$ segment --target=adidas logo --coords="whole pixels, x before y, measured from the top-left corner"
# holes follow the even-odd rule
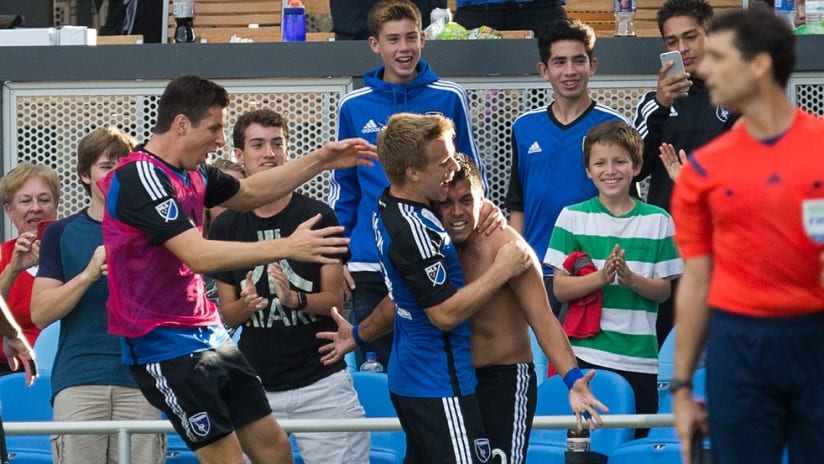
[[[537,141],[534,141],[530,146],[527,153],[530,154],[539,153],[543,151]]]
[[[362,129],[362,134],[367,134],[376,133],[381,131],[381,128],[373,121],[375,120],[370,119],[364,126]]]

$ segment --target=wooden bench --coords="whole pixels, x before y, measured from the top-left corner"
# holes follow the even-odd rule
[[[197,42],[203,37],[210,41],[229,41],[233,34],[242,37],[246,37],[258,41],[273,41],[273,34],[280,35],[282,4],[281,0],[196,0],[194,25]],[[169,0],[169,42],[173,42],[174,38],[175,22],[173,15],[173,0]],[[248,28],[250,24],[257,25],[257,29]],[[217,40],[219,38],[226,40]]]
[[[129,45],[142,44],[144,39],[143,34],[139,34],[135,35],[97,35],[97,45]]]

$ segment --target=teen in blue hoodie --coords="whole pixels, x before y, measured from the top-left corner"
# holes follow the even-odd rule
[[[480,167],[485,186],[485,171],[473,139],[469,105],[465,89],[452,82],[440,80],[428,64],[420,58],[425,38],[421,25],[421,11],[409,0],[385,0],[375,5],[370,11],[368,19],[370,49],[381,56],[383,65],[364,74],[365,86],[348,94],[342,99],[338,116],[338,140],[357,135],[375,144],[378,135],[391,115],[402,112],[425,114],[439,114],[454,120],[457,151],[465,153]],[[373,167],[338,170],[332,172],[329,201],[351,241],[352,257],[348,265],[347,289],[352,291],[353,322],[361,322],[388,293],[379,267],[371,216],[377,208],[377,199],[390,184],[378,162]],[[391,347],[391,334],[364,346],[362,352],[375,351],[381,364],[387,364]],[[358,363],[363,358],[359,352]]]

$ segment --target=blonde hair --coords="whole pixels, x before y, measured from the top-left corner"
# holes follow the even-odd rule
[[[41,178],[47,185],[53,196],[56,204],[59,204],[60,188],[59,174],[50,167],[43,165],[36,165],[29,162],[21,162],[4,176],[0,181],[0,194],[4,205],[11,204],[15,194],[29,179],[37,177]]]

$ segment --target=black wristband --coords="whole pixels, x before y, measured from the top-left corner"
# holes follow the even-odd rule
[[[305,293],[301,291],[296,291],[297,295],[298,303],[296,308],[295,309],[301,311],[299,310],[304,310],[307,306],[308,304],[307,297]]]
[[[676,379],[672,379],[668,388],[670,395],[682,389],[686,388],[692,390],[693,386],[691,381],[689,380]]]

